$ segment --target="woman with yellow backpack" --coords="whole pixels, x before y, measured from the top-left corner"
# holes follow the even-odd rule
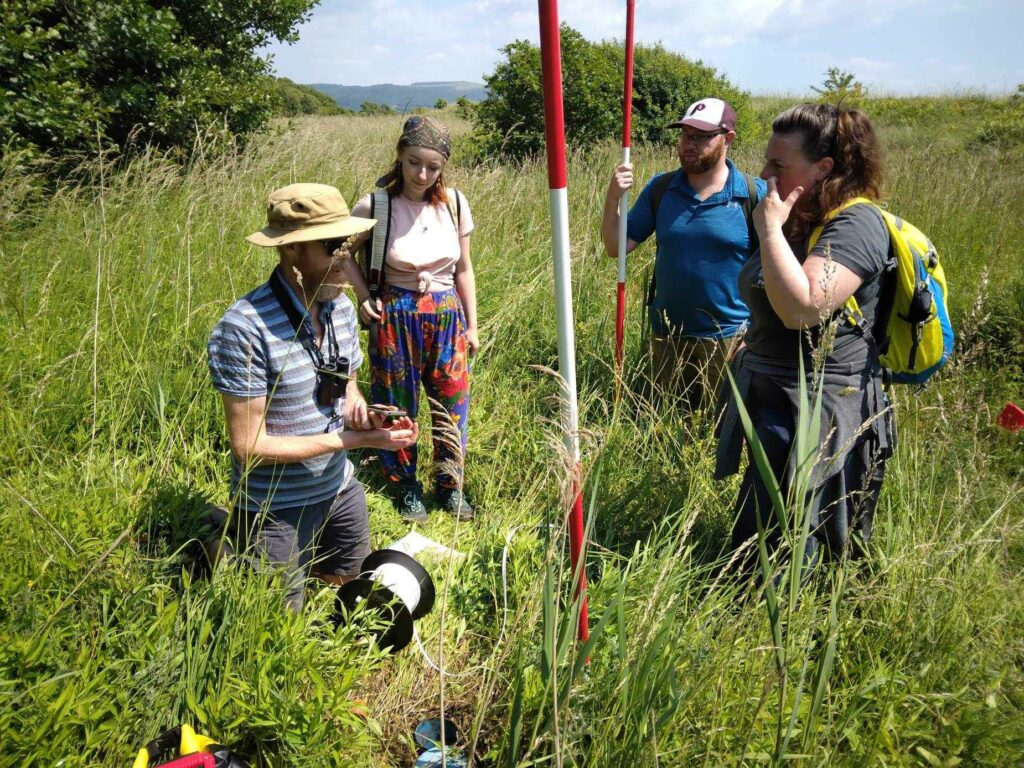
[[[891,454],[894,438],[876,329],[889,296],[892,237],[878,202],[882,180],[880,144],[865,113],[824,104],[801,104],[775,117],[762,176],[768,180],[768,193],[752,214],[761,246],[740,271],[740,292],[752,312],[744,346],[731,366],[738,390],[784,498],[800,468],[794,446],[799,419],[801,355],[811,402],[816,366],[822,377],[820,451],[808,478],[810,527],[804,558],[811,565],[825,555],[835,557],[868,541],[886,461]],[[736,504],[732,543],[737,548],[764,528],[769,552],[779,545],[780,532],[769,489],[751,459],[747,467]],[[737,403],[731,397],[720,425],[716,477],[737,473],[744,437]],[[850,303],[859,310],[856,318],[849,314]]]

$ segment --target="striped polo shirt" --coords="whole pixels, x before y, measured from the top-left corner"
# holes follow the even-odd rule
[[[319,406],[316,396],[316,371],[310,355],[302,346],[288,318],[267,282],[236,301],[215,326],[207,343],[208,359],[213,385],[221,393],[243,398],[267,398],[265,421],[268,435],[312,435],[325,433],[335,416],[343,411],[344,397],[329,406]],[[243,467],[232,455],[231,491],[237,508],[277,510],[310,504],[332,498],[351,481],[354,469],[344,450],[300,462]],[[318,304],[322,326],[333,323],[341,357],[349,359],[349,374],[353,377],[362,363],[353,305],[344,294],[332,302]],[[289,295],[304,317],[307,311],[288,286]],[[321,349],[325,359],[329,356],[326,331]]]

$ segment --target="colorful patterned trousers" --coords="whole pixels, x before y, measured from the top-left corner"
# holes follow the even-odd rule
[[[456,488],[460,486],[467,440],[470,380],[463,308],[455,288],[433,293],[421,293],[386,285],[382,295],[383,311],[381,321],[373,326],[370,349],[372,402],[404,408],[414,418],[418,412],[421,382],[428,397],[440,404],[442,410],[431,407],[433,455],[437,470],[436,484],[440,488]],[[378,451],[383,470],[391,482],[415,481],[418,449],[413,446],[401,452]]]

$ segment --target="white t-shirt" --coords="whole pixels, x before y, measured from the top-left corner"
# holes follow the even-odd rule
[[[430,273],[429,292],[440,291],[454,286],[454,271],[461,254],[459,237],[469,235],[474,229],[473,218],[466,198],[459,192],[449,189],[448,194],[459,194],[460,233],[456,234],[453,218],[445,204],[430,205],[426,202],[414,202],[400,195],[391,198],[389,247],[386,256],[385,281],[397,287],[415,291],[419,290],[421,273]],[[352,208],[352,216],[370,217],[370,195],[364,195]]]

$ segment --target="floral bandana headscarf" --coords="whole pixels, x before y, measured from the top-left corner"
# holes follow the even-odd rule
[[[417,146],[428,148],[439,152],[447,159],[451,154],[451,142],[448,128],[426,116],[414,115],[406,120],[403,126],[403,130],[398,142],[398,148]]]

